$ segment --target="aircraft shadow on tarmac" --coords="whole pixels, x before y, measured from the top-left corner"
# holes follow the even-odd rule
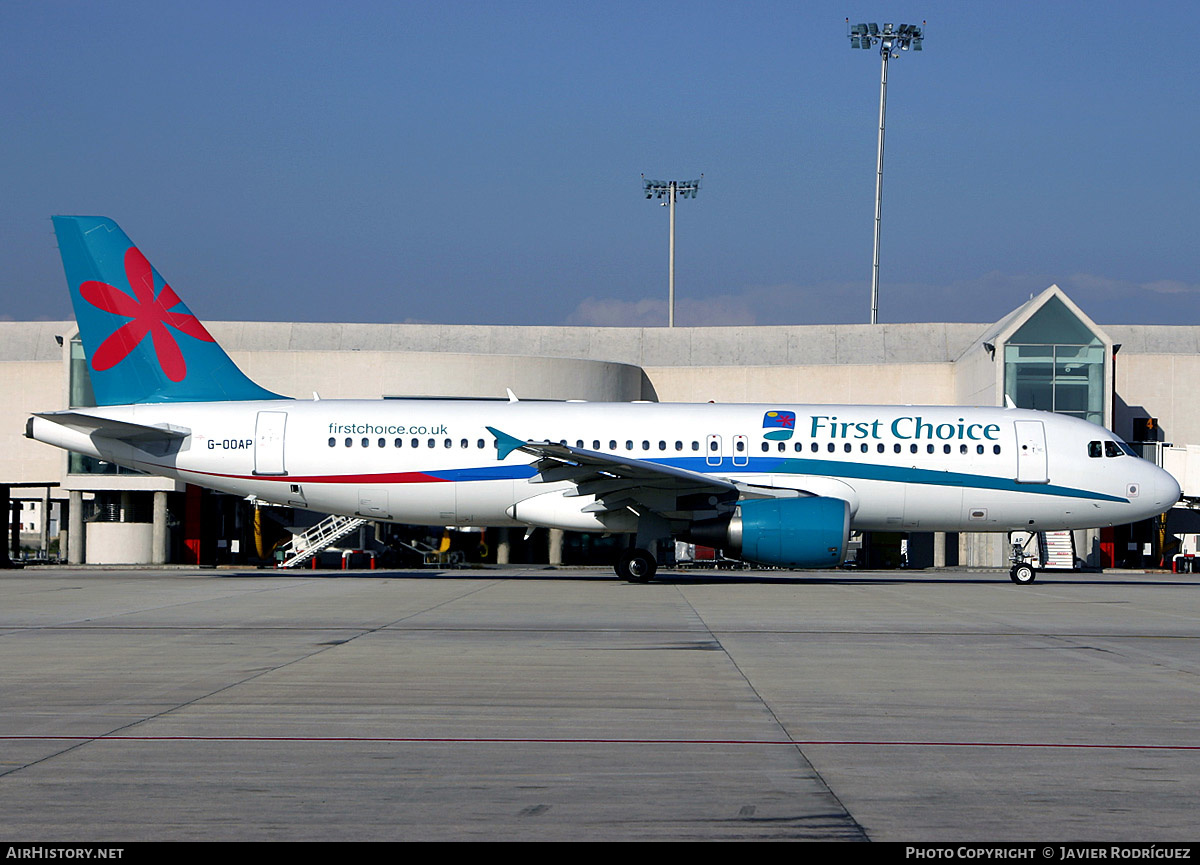
[[[844,585],[848,586],[914,584],[943,585],[992,583],[1011,584],[1007,573],[977,574],[969,576],[896,571],[879,572],[811,573],[801,575],[784,571],[667,571],[660,571],[648,584],[624,583],[632,587],[662,585],[721,585],[744,584],[773,585]],[[285,572],[255,570],[219,572],[213,575],[225,579],[270,576],[307,577],[317,579],[398,579],[563,581],[614,583],[620,581],[607,571],[573,573],[569,567],[534,566],[529,570],[519,569],[408,570],[314,571],[310,570]],[[1163,579],[1157,574],[1120,576],[1070,572],[1058,573],[1039,572],[1035,585],[1157,586],[1190,587],[1200,586],[1200,581],[1192,580]]]

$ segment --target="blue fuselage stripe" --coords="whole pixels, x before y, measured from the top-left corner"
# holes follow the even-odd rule
[[[1126,503],[1128,499],[1094,491],[1050,484],[1018,483],[1013,479],[976,474],[846,461],[768,456],[740,458],[723,457],[719,462],[709,463],[703,456],[650,461],[664,465],[704,474],[766,474],[799,475],[948,487],[957,487],[1037,494],[1051,496]],[[530,478],[537,472],[531,465],[498,465],[498,466],[437,470],[428,473],[444,480],[458,482]]]

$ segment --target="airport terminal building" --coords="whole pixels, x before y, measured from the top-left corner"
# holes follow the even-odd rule
[[[211,322],[207,328],[249,377],[271,391],[304,399],[428,397],[506,399],[509,389],[521,399],[802,404],[1010,405],[1069,414],[1106,426],[1177,476],[1186,500],[1165,519],[1099,531],[1068,533],[1070,564],[1109,567],[1165,566],[1194,547],[1200,527],[1200,456],[1200,326],[1098,326],[1060,288],[1050,286],[998,322],[664,328],[537,327],[380,324]],[[0,322],[0,512],[10,514],[7,552],[37,557],[46,552],[77,563],[252,563],[269,560],[277,536],[261,532],[261,509],[281,528],[310,525],[322,516],[253,504],[58,450],[23,436],[31,413],[94,405],[75,322]],[[933,534],[914,525],[863,539],[858,562],[873,567],[907,564],[1006,567],[1011,538],[990,533]],[[466,557],[505,561],[589,563],[606,555],[601,540],[542,530],[527,538],[495,530]],[[378,527],[381,542],[397,531]]]

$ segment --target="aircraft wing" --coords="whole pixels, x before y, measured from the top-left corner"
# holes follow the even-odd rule
[[[576,487],[566,496],[595,496],[597,501],[582,510],[593,512],[613,511],[632,506],[646,508],[669,518],[714,511],[743,498],[771,498],[804,495],[796,490],[754,486],[725,478],[649,461],[628,458],[574,447],[555,442],[519,439],[492,427],[486,427],[497,439],[498,457],[501,461],[515,450],[537,457],[533,465],[537,472],[530,484],[569,482]]]

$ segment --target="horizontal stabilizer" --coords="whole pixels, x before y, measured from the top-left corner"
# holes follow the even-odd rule
[[[154,442],[169,442],[182,440],[192,433],[189,429],[165,425],[147,425],[105,418],[74,411],[35,413],[36,417],[73,429],[88,435],[96,435],[141,446]]]

